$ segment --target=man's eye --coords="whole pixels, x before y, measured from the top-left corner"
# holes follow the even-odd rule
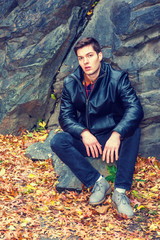
[[[90,54],[89,57],[92,57],[94,55]]]
[[[84,58],[80,57],[77,59],[81,60]]]

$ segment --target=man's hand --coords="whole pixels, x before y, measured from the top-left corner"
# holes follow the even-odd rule
[[[82,141],[84,144],[86,148],[87,155],[90,157],[90,151],[91,153],[93,158],[98,157],[100,153],[101,155],[102,153],[102,148],[100,144],[94,135],[93,135],[89,132],[90,131],[86,129],[84,130],[83,130],[81,134],[82,140]]]
[[[113,164],[115,158],[116,162],[117,161],[119,157],[118,154],[119,149],[120,145],[120,134],[117,132],[113,132],[110,137],[106,143],[103,151],[102,160],[105,161],[105,159],[108,164],[110,161],[110,159]]]

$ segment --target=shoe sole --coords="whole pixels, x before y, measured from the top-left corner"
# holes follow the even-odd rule
[[[95,203],[88,203],[93,206],[98,205],[102,203],[106,200],[106,196],[108,195],[112,192],[112,188],[110,187],[105,194],[104,198],[100,201]]]
[[[130,219],[134,217],[134,215],[132,216],[127,216],[126,214],[124,215],[123,213],[119,213],[117,207],[117,206],[113,200],[112,199],[111,203],[113,207],[116,211],[117,214],[121,217],[125,219],[129,219],[128,218]]]

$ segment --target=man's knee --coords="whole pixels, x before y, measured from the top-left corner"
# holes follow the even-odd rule
[[[50,145],[53,152],[57,152],[55,151],[60,148],[64,148],[67,147],[68,143],[71,142],[71,135],[69,133],[65,132],[59,132],[61,133],[57,133],[51,140]]]

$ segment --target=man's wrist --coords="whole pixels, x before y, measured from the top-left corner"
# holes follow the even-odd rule
[[[111,135],[112,136],[120,137],[119,138],[120,140],[121,136],[118,132],[114,131],[113,131]]]
[[[81,133],[80,136],[81,134],[81,138],[85,132],[89,132],[89,130],[88,129],[84,129]]]

